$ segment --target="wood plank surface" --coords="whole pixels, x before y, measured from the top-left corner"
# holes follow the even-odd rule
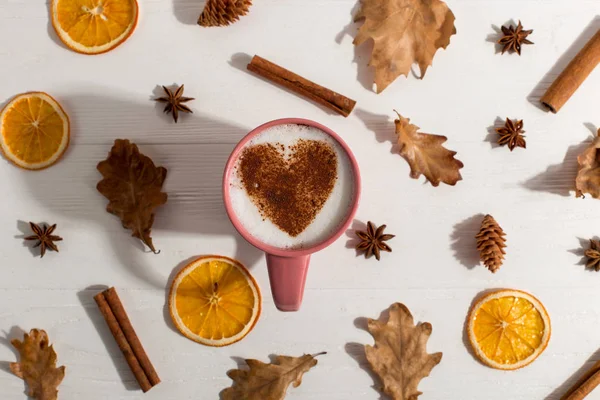
[[[87,57],[71,52],[59,42],[48,21],[48,1],[0,0],[0,106],[17,93],[33,90],[46,91],[62,102],[72,121],[72,144],[62,161],[45,172],[22,171],[0,159],[0,391],[2,400],[25,399],[23,382],[10,373],[7,365],[17,357],[8,342],[32,328],[46,329],[67,372],[58,397],[65,400],[218,399],[220,391],[232,383],[225,373],[249,357],[268,361],[271,354],[297,355],[327,351],[297,389],[290,389],[287,398],[294,400],[376,400],[380,383],[368,373],[362,345],[373,343],[365,328],[365,318],[375,318],[394,301],[404,302],[418,320],[433,323],[429,352],[443,351],[443,360],[421,384],[422,400],[558,400],[581,367],[600,360],[600,274],[584,270],[582,255],[588,239],[600,235],[600,201],[575,199],[573,187],[578,155],[600,127],[600,71],[595,71],[557,116],[538,109],[537,100],[571,58],[600,27],[600,3],[596,0],[447,0],[456,17],[457,34],[447,49],[438,52],[424,80],[400,77],[379,96],[370,89],[374,73],[367,68],[370,47],[355,49],[352,42],[357,26],[351,23],[357,0],[255,0],[249,15],[227,28],[204,29],[194,24],[205,2],[200,0],[140,0],[140,25],[127,43],[106,55]],[[299,313],[279,313],[273,305],[263,255],[238,236],[222,208],[221,177],[228,155],[245,133],[264,122],[281,117],[307,117],[329,126],[347,141],[359,161],[364,184],[361,204],[353,229],[371,220],[397,235],[379,263],[356,256],[350,231],[327,249],[313,256],[303,307]],[[208,252],[231,256],[248,265],[263,291],[264,312],[254,331],[242,342],[219,350],[190,342],[175,331],[165,308],[166,291],[175,270],[191,258]],[[470,304],[480,291],[505,287],[530,291],[545,304],[552,318],[552,338],[546,351],[533,365],[514,373],[486,368],[473,358],[464,338],[464,322]],[[106,156],[115,138],[128,138],[169,171],[166,186],[170,202],[158,212],[152,237],[160,255],[149,254],[105,209],[106,201],[94,188],[100,178],[95,165]],[[444,135],[465,165],[459,185],[434,187],[409,178],[409,165],[394,152],[394,108],[424,131]],[[163,383],[143,396],[91,298],[104,286],[115,286]],[[245,72],[245,65],[255,53],[358,101],[355,111],[346,120]],[[508,235],[506,263],[495,276],[479,265],[473,238],[485,213],[493,214]],[[48,253],[41,261],[22,242],[29,221],[57,223],[61,253]],[[184,84],[194,115],[184,115],[176,126],[151,99],[161,93],[160,85]],[[494,43],[500,25],[520,19],[533,34],[522,55],[500,55]],[[507,117],[524,119],[528,150],[497,148],[493,128]],[[600,399],[600,388],[588,398]]]

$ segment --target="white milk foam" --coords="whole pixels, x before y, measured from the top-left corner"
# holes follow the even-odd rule
[[[336,232],[344,221],[351,210],[355,194],[353,169],[346,153],[337,141],[320,129],[304,125],[288,124],[271,127],[256,136],[239,152],[240,156],[245,148],[264,143],[279,144],[285,146],[287,152],[299,139],[323,141],[331,145],[337,156],[337,179],[330,195],[324,205],[311,224],[297,236],[293,237],[280,229],[267,218],[263,218],[258,208],[252,201],[245,190],[236,168],[232,169],[229,188],[230,197],[233,210],[244,227],[254,237],[264,243],[275,247],[287,249],[307,248],[323,242]]]

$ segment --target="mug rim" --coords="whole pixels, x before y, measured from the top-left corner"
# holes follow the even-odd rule
[[[315,121],[301,118],[282,118],[267,122],[253,129],[241,139],[232,151],[226,163],[222,184],[223,196],[226,212],[234,227],[244,239],[257,248],[269,254],[282,257],[298,257],[310,255],[327,247],[338,239],[346,230],[351,223],[358,209],[361,191],[361,178],[357,160],[349,147],[342,138],[329,128]],[[354,181],[354,197],[352,205],[346,217],[334,234],[314,245],[306,248],[284,249],[267,244],[254,237],[242,224],[232,207],[229,191],[230,177],[234,166],[243,147],[256,136],[270,127],[288,124],[306,125],[320,129],[337,142],[342,148],[347,156],[353,171]]]

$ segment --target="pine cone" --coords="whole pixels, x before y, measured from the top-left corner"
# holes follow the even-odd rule
[[[505,252],[503,249],[506,247],[506,240],[504,231],[502,229],[491,215],[486,215],[483,219],[480,232],[476,236],[477,244],[477,248],[480,253],[480,259],[489,270],[494,273],[500,268],[503,263]]]
[[[239,17],[247,14],[250,6],[252,5],[252,0],[208,0],[202,13],[199,18],[198,24],[205,27],[218,26],[226,26],[239,20]]]

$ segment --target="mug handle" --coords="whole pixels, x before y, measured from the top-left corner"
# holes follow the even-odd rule
[[[266,258],[271,288],[272,293],[276,307],[281,311],[298,311],[302,302],[310,257],[310,255],[295,257],[282,257],[266,253]]]

